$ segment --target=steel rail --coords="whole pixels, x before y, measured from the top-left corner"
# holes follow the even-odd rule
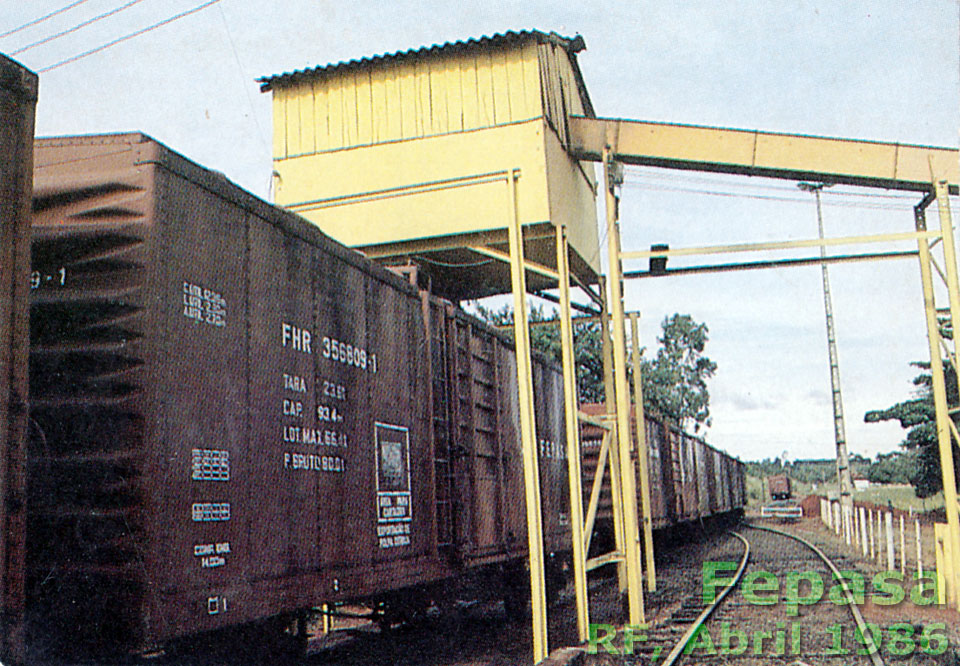
[[[880,649],[873,640],[873,636],[868,630],[850,589],[846,582],[835,565],[817,546],[798,536],[770,527],[754,525],[747,525],[750,529],[763,530],[796,540],[814,551],[832,572],[841,585],[846,597],[848,605],[862,635],[874,648],[868,655],[875,666],[886,666],[880,655]]]
[[[750,553],[750,545],[746,538],[736,532],[730,533],[744,543],[745,549],[743,557],[735,576],[730,583],[696,619],[667,657],[661,666],[672,666],[682,654],[688,644],[703,624],[731,591],[738,585],[749,561]]]

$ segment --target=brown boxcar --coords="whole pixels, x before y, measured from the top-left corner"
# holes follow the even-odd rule
[[[453,445],[453,450],[441,458],[451,461],[437,479],[438,486],[449,486],[452,497],[474,499],[453,503],[452,528],[441,527],[441,533],[449,530],[457,559],[476,565],[514,559],[527,551],[525,506],[517,392],[516,357],[512,343],[501,333],[446,302],[432,299],[438,312],[443,312],[447,353],[437,356],[445,360],[443,366],[436,366],[434,386],[443,381],[450,389],[435,391],[435,396],[449,396],[444,405],[438,406],[434,418],[445,420],[440,431],[453,433],[451,438],[438,438],[438,448]],[[545,547],[552,551],[569,550],[568,489],[564,440],[562,375],[556,365],[534,354],[535,415],[540,452],[540,469]]]
[[[661,420],[648,416],[645,425],[645,433],[648,450],[648,470],[650,481],[652,523],[655,529],[667,528],[681,523],[742,510],[745,504],[745,470],[742,462],[685,433]],[[590,486],[594,477],[602,433],[595,426],[583,426],[581,433],[584,452],[583,466],[585,495],[589,498]],[[612,516],[609,495],[609,470],[604,477],[604,493],[599,504],[598,519],[609,520]],[[581,409],[588,414],[598,415],[604,412],[603,404],[585,404]],[[636,424],[631,416],[631,425],[635,432]]]
[[[3,537],[0,542],[0,657],[6,662],[22,662],[24,595],[24,564],[26,469],[26,437],[28,418],[28,295],[30,280],[30,205],[32,173],[34,118],[38,86],[37,76],[0,53],[0,216],[0,286],[3,290],[0,308],[0,495],[0,527]]]
[[[792,495],[791,481],[789,477],[784,474],[769,476],[767,482],[769,495],[772,500],[784,500],[791,499]]]
[[[60,278],[41,282],[33,293],[31,367],[35,387],[33,412],[43,434],[34,441],[30,504],[30,600],[36,611],[37,641],[60,626],[70,643],[139,651],[191,634],[291,613],[327,601],[370,598],[452,577],[467,568],[516,560],[526,553],[522,468],[519,454],[514,350],[495,332],[326,237],[299,217],[271,206],[140,134],[41,140],[37,145],[33,269]],[[562,442],[562,392],[557,368],[542,360],[538,363],[537,417],[545,442]],[[546,443],[540,451],[544,486],[565,477]],[[548,543],[563,546],[565,531],[559,517],[547,523]],[[546,489],[544,496],[562,503],[563,490]]]

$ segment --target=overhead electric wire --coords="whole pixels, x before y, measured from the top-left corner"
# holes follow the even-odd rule
[[[806,203],[802,198],[741,192],[710,190],[641,183],[633,181],[626,181],[623,186],[654,190],[725,197],[787,202],[801,204]],[[855,207],[880,210],[912,211],[913,207],[905,198],[903,204],[887,203],[874,203],[855,201],[840,201],[824,202],[824,205],[839,207]]]
[[[143,1],[144,0],[132,0],[121,6],[109,11],[77,24],[71,27],[27,45],[10,53],[10,55],[17,55],[24,52],[62,37],[77,31],[96,22],[109,17],[127,9]]]
[[[681,183],[692,183],[721,188],[735,188],[796,193],[795,186],[791,183],[770,182],[766,179],[752,178],[748,180],[739,177],[735,180],[693,176],[683,172],[675,171],[664,172],[664,170],[639,167],[633,167],[626,170],[629,183],[636,183],[638,178],[644,182],[651,180],[667,180],[670,184]],[[823,193],[830,196],[882,198],[914,203],[915,199],[915,193],[863,192],[848,192],[833,190],[828,190]]]
[[[258,135],[266,152],[270,153],[270,147],[262,128],[260,125],[257,114],[250,92],[251,86],[246,85],[246,81],[241,61],[230,31],[228,23],[222,5],[218,5],[218,9],[223,23],[225,32],[237,66],[241,84],[250,108],[252,118],[256,127]],[[273,179],[271,175],[271,184]]]
[[[200,11],[221,1],[219,0],[209,0],[209,1],[164,20],[142,29],[111,41],[95,48],[63,60],[38,70],[38,73],[42,73],[52,70],[94,54],[100,52],[118,44],[156,29],[192,14]]]
[[[65,12],[88,1],[89,0],[78,0],[59,9],[7,31],[0,34],[0,38],[4,38],[40,23]]]

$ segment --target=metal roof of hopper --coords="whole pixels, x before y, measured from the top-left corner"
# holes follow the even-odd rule
[[[511,31],[439,44],[435,44],[391,53],[381,54],[261,77],[256,79],[261,85],[261,91],[265,92],[271,90],[274,84],[292,83],[298,78],[318,76],[395,60],[420,57],[442,51],[476,47],[494,47],[532,37],[540,43],[552,43],[564,48],[570,57],[577,80],[578,87],[585,104],[588,116],[595,115],[578,66],[576,61],[575,54],[587,48],[583,36],[566,37],[554,32],[545,32],[534,30]]]

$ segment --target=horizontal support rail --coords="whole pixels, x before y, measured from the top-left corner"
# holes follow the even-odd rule
[[[524,264],[525,270],[551,278],[555,280],[559,280],[559,273],[555,270],[535,262],[525,259]],[[468,248],[474,252],[503,262],[509,264],[511,261],[510,254],[487,247],[477,246],[472,246]]]
[[[684,274],[695,274],[776,268],[810,265],[849,263],[876,260],[891,260],[915,257],[919,255],[918,251],[904,251],[902,252],[868,253],[852,255],[843,255],[762,261],[707,265],[683,267],[654,272],[648,271],[625,271],[622,277],[632,279],[653,278]]]
[[[900,232],[842,237],[807,239],[798,240],[731,244],[660,250],[632,251],[622,252],[620,256],[624,260],[633,259],[656,258],[710,254],[736,253],[830,246],[903,241],[934,238],[940,236],[940,231],[920,231],[916,232]]]
[[[588,559],[586,565],[587,570],[590,571],[606,565],[617,562],[625,561],[625,557],[623,553],[619,551],[610,551],[612,552]]]
[[[615,426],[615,424],[610,422],[605,421],[600,418],[582,412],[578,412],[578,419],[583,423],[585,423],[608,430],[612,430]]]
[[[932,179],[943,178],[949,182],[951,193],[957,194],[960,177],[957,148],[952,148],[749,130],[618,119],[590,118],[572,115],[568,120],[571,153],[576,159],[601,161],[604,145],[610,144],[614,159],[626,164],[833,183],[923,192],[929,192]]]

